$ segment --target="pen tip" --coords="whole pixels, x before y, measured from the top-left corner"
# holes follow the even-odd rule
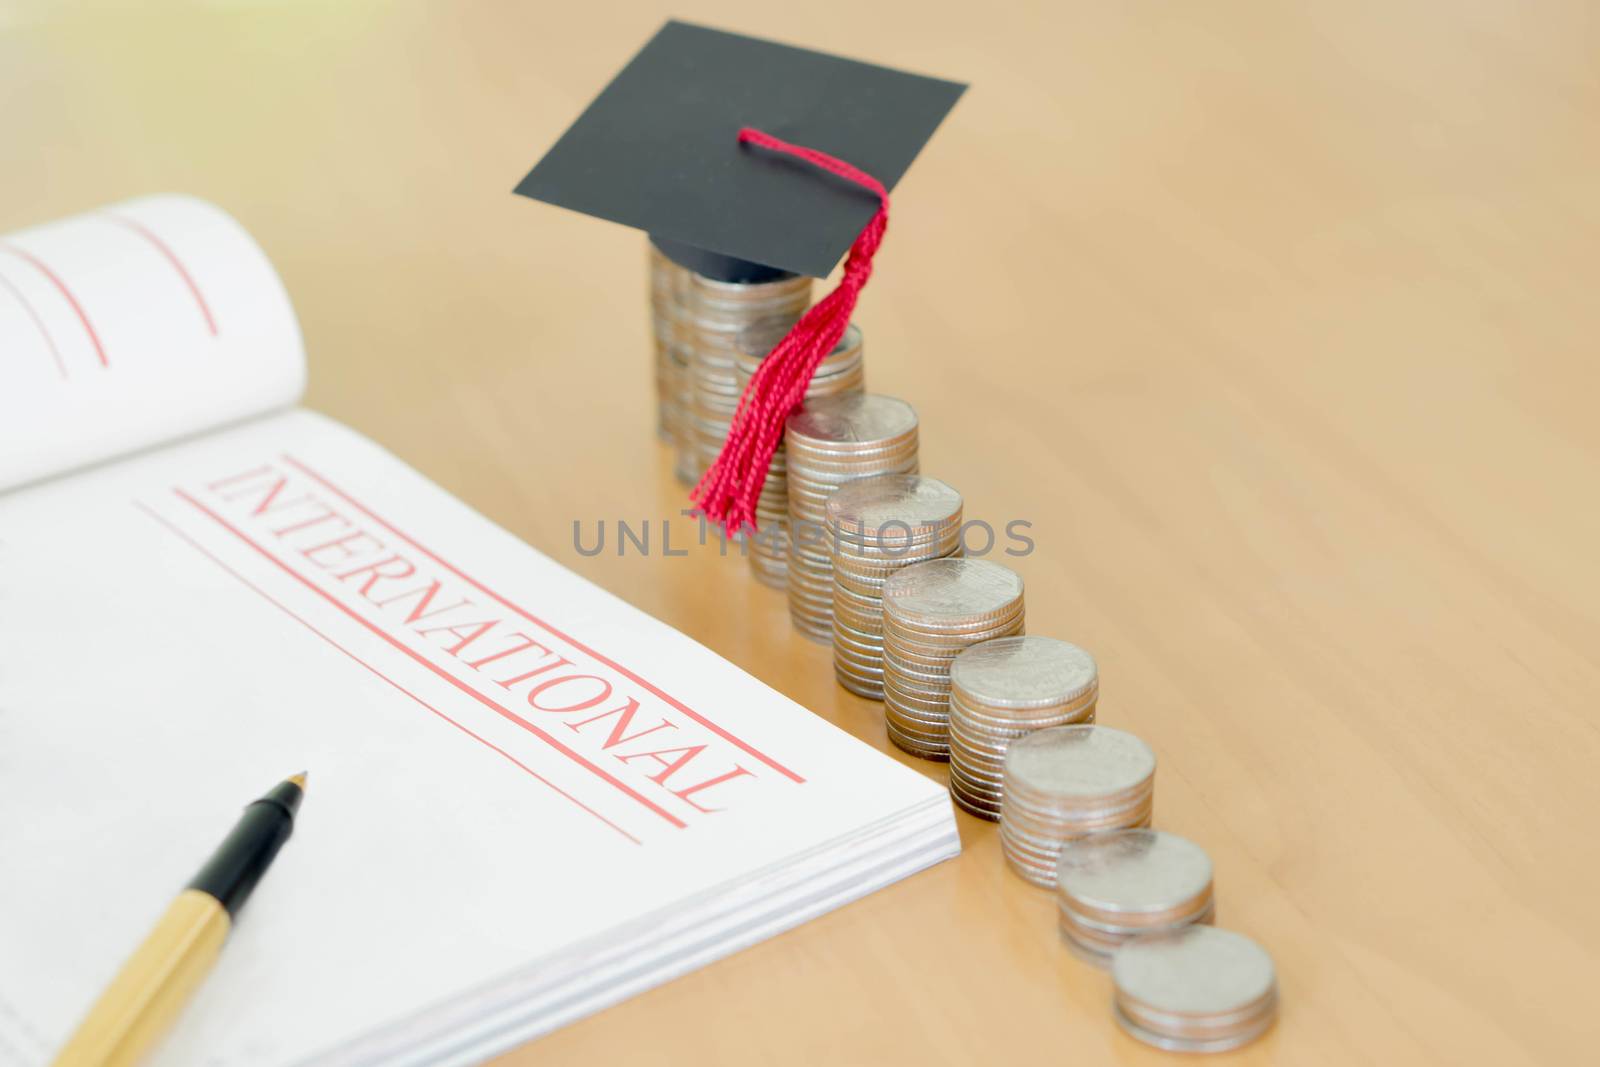
[[[308,772],[303,771],[289,777],[288,781],[293,783],[304,791],[308,775]]]

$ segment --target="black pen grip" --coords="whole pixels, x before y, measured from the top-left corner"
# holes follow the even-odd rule
[[[246,807],[238,822],[212,856],[191,881],[187,887],[209,894],[218,900],[231,917],[237,914],[292,831],[294,815],[302,795],[302,789],[291,781],[286,781]]]

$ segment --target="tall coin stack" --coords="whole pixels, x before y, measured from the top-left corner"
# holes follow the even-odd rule
[[[883,586],[883,678],[886,724],[889,740],[905,751],[928,760],[949,759],[950,668],[957,656],[970,646],[995,638],[1019,635],[1024,631],[1023,585],[1020,577],[1008,568],[987,560],[952,558],[914,564],[892,573]]]
[[[987,641],[964,650],[951,664],[950,731],[950,787],[953,799],[968,812],[984,819],[999,820],[1003,791],[1003,763],[1006,749],[1014,740],[1036,730],[1094,721],[1098,694],[1097,666],[1089,652],[1067,642],[1043,636],[1020,636]]]
[[[781,589],[787,588],[789,534],[787,456],[781,441],[771,463],[756,508],[758,533],[748,541],[752,573],[762,584]],[[832,396],[863,393],[864,373],[862,332],[852,323],[832,352],[818,366],[805,394],[804,403],[812,403]],[[764,335],[750,334],[736,361],[736,371],[741,394],[765,357],[784,335],[781,331]]]
[[[801,317],[809,305],[812,279],[802,275],[770,281],[749,283],[717,281],[691,273],[687,306],[692,390],[690,414],[690,467],[697,482],[719,455],[741,394],[736,361],[752,337],[781,336]]]
[[[1066,942],[1092,961],[1103,966],[1115,950],[1134,936],[1171,930],[1195,923],[1210,923],[1214,915],[1213,868],[1208,854],[1198,845],[1178,835],[1152,829],[1131,829],[1094,834],[1067,842],[1061,849],[1056,887],[1060,930]]]
[[[831,643],[833,599],[832,559],[827,537],[825,506],[830,495],[848,480],[890,473],[916,473],[918,469],[918,421],[914,409],[899,398],[863,393],[830,397],[804,406],[787,419],[785,439],[790,529],[789,545],[788,592],[791,619],[802,633],[819,641]]]
[[[1124,944],[1113,957],[1114,1015],[1125,1031],[1143,1042],[1165,1050],[1188,1052],[1219,1052],[1241,1047],[1266,1032],[1277,1017],[1278,995],[1273,961],[1263,948],[1242,934],[1203,925],[1191,925],[1169,933],[1143,935]]]
[[[689,339],[686,324],[686,305],[690,272],[668,259],[652,243],[649,247],[650,293],[655,358],[654,365],[658,416],[657,431],[664,441],[679,443],[688,431],[688,412],[690,397],[689,362]]]
[[[916,474],[891,474],[856,480],[843,485],[829,497],[825,507],[828,544],[832,552],[833,580],[833,643],[836,677],[847,690],[870,699],[883,699],[883,586],[891,574],[914,563],[961,554],[962,498],[958,492],[940,480]]]
[[[1129,733],[1098,725],[1071,725],[1036,731],[1010,743],[1004,760],[1000,831],[1003,852],[1013,869],[1026,880],[1043,887],[1055,886],[1061,849],[1065,842],[1095,832],[1148,826],[1152,817],[1155,755],[1140,739]]]

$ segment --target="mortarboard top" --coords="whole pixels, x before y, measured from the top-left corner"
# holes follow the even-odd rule
[[[850,183],[826,176],[801,163],[737,143],[738,130],[747,125],[848,161],[892,189],[965,89],[964,85],[670,20],[620,72],[514,190],[522,195],[643,230],[670,259],[721,281],[759,281],[791,273],[826,276],[879,207],[876,198]]]

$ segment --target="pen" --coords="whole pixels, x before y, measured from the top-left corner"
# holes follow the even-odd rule
[[[161,1037],[214,963],[236,915],[292,831],[294,818],[304,793],[305,772],[290,777],[247,806],[232,831],[169,908],[100,997],[53,1063],[58,1067],[131,1067]]]

